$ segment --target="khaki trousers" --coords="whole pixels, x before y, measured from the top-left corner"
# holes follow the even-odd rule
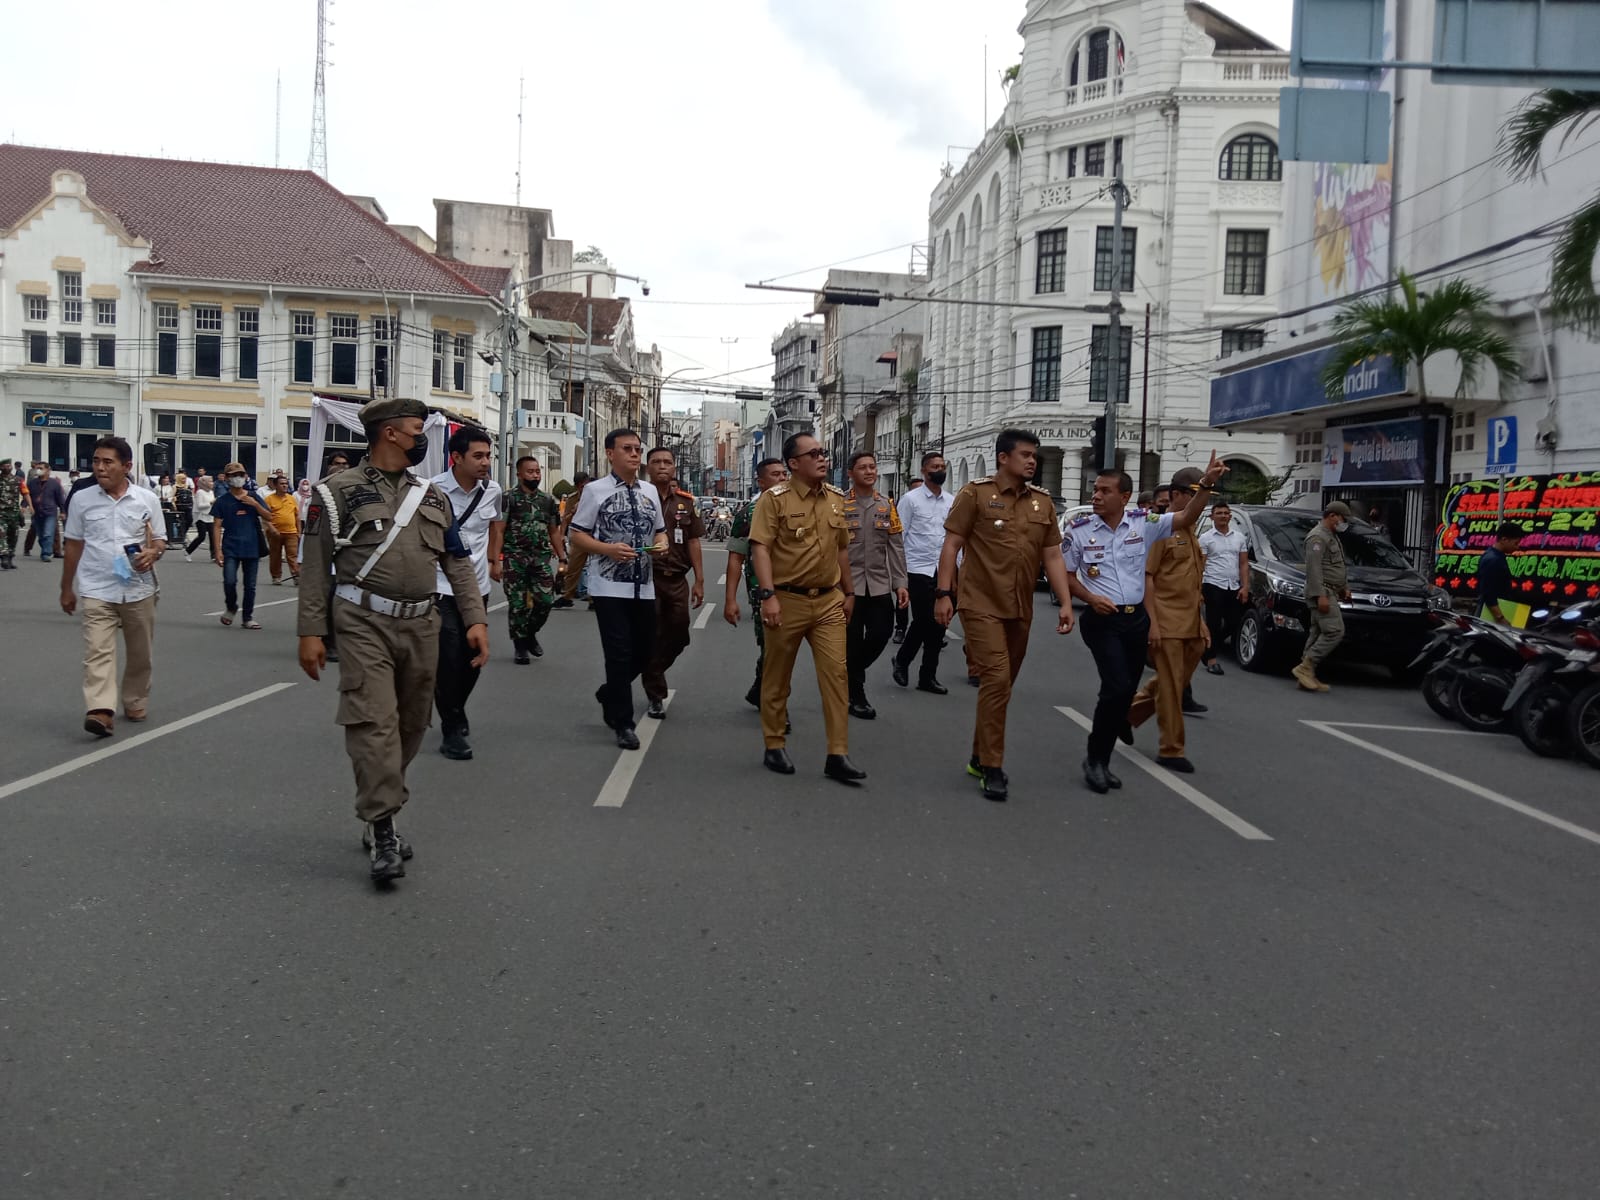
[[[765,659],[761,677],[761,718],[766,748],[784,748],[787,706],[793,668],[802,640],[810,643],[823,709],[828,755],[848,754],[847,624],[841,592],[832,589],[816,599],[782,591],[775,592],[782,611],[781,626],[765,629]]]
[[[336,721],[345,728],[346,749],[352,764],[357,789],[356,812],[361,821],[370,821],[398,812],[408,799],[405,771],[418,752],[431,719],[439,654],[441,619],[437,610],[422,618],[405,619],[386,617],[335,597],[331,615],[340,655],[339,705]]]
[[[573,547],[569,542],[567,564],[563,572],[563,585],[562,598],[570,602],[575,602],[583,577],[588,556],[586,552]]]
[[[281,532],[275,529],[269,528],[267,534],[270,556],[270,573],[273,580],[282,579],[283,562],[287,559],[291,576],[295,578],[299,577],[299,564],[297,556],[300,534],[296,532]]]
[[[1005,742],[1005,729],[1010,697],[1027,649],[1032,618],[1005,619],[981,614],[962,612],[961,619],[969,670],[980,680],[972,751],[981,767],[1003,768]]]
[[[1315,666],[1325,660],[1342,641],[1345,635],[1345,626],[1337,598],[1330,598],[1330,611],[1326,614],[1319,613],[1315,598],[1311,598],[1308,603],[1309,635],[1304,648],[1303,659]]]
[[[152,675],[152,650],[157,598],[153,595],[139,601],[119,603],[90,598],[81,600],[85,648],[83,692],[86,712],[98,711],[116,712],[118,689],[115,670],[117,632],[121,630],[125,660],[121,689],[124,708],[140,709],[146,706],[149,697]]]
[[[1153,652],[1156,674],[1147,681],[1135,696],[1128,713],[1128,722],[1136,729],[1155,713],[1160,733],[1160,757],[1183,757],[1185,753],[1185,727],[1182,709],[1182,697],[1201,658],[1204,645],[1203,638],[1163,638]]]

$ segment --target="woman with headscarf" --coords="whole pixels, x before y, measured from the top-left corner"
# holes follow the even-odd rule
[[[212,479],[209,475],[201,475],[191,495],[191,512],[195,534],[185,547],[185,557],[190,560],[196,548],[203,543],[209,545],[210,541],[214,495]]]

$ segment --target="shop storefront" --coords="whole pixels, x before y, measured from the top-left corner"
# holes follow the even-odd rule
[[[254,415],[155,412],[153,416],[156,441],[166,446],[174,471],[182,471],[193,477],[203,470],[216,475],[229,462],[240,462],[251,475],[257,474],[258,418]]]
[[[97,440],[114,432],[115,414],[112,408],[67,407],[31,408],[23,410],[29,441],[29,458],[34,461],[47,461],[53,472],[89,471],[94,445]]]
[[[322,474],[322,464],[318,464],[314,470],[308,470],[312,423],[310,418],[295,418],[290,420],[290,434],[292,446],[292,477],[295,482],[307,478],[318,480]],[[326,421],[323,438],[324,460],[334,448],[346,450],[352,464],[358,461],[366,454],[366,443],[362,434],[333,421]]]

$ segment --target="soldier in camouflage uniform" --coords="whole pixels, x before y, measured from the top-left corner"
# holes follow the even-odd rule
[[[15,569],[14,554],[20,528],[23,510],[28,495],[19,470],[14,470],[10,459],[0,461],[0,569]]]
[[[507,495],[503,553],[504,563],[502,585],[508,602],[508,625],[515,648],[515,663],[523,665],[544,654],[536,635],[543,627],[556,600],[555,562],[565,566],[567,557],[558,503],[542,489],[542,466],[536,458],[524,456],[516,464],[519,486]]]
[[[765,657],[765,643],[759,603],[754,597],[758,586],[750,558],[749,535],[756,500],[752,499],[736,511],[726,546],[729,556],[726,576],[725,619],[737,627],[740,614],[737,596],[742,563],[743,585],[755,619],[754,623],[758,652],[754,682],[744,698],[753,706],[759,707],[762,671]],[[763,492],[788,480],[788,472],[784,463],[777,458],[768,458],[758,464],[756,470],[757,484]]]

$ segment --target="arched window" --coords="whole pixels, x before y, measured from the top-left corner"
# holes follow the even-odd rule
[[[1218,177],[1223,180],[1248,181],[1279,181],[1282,177],[1282,168],[1276,144],[1268,137],[1258,134],[1247,134],[1235,138],[1226,145],[1221,155]]]
[[[1105,79],[1112,74],[1122,75],[1125,58],[1125,49],[1121,36],[1113,34],[1110,30],[1102,28],[1090,32],[1079,44],[1072,54],[1069,70],[1069,86],[1075,87],[1080,82],[1094,82]],[[1115,71],[1112,70],[1113,45],[1115,54]]]

